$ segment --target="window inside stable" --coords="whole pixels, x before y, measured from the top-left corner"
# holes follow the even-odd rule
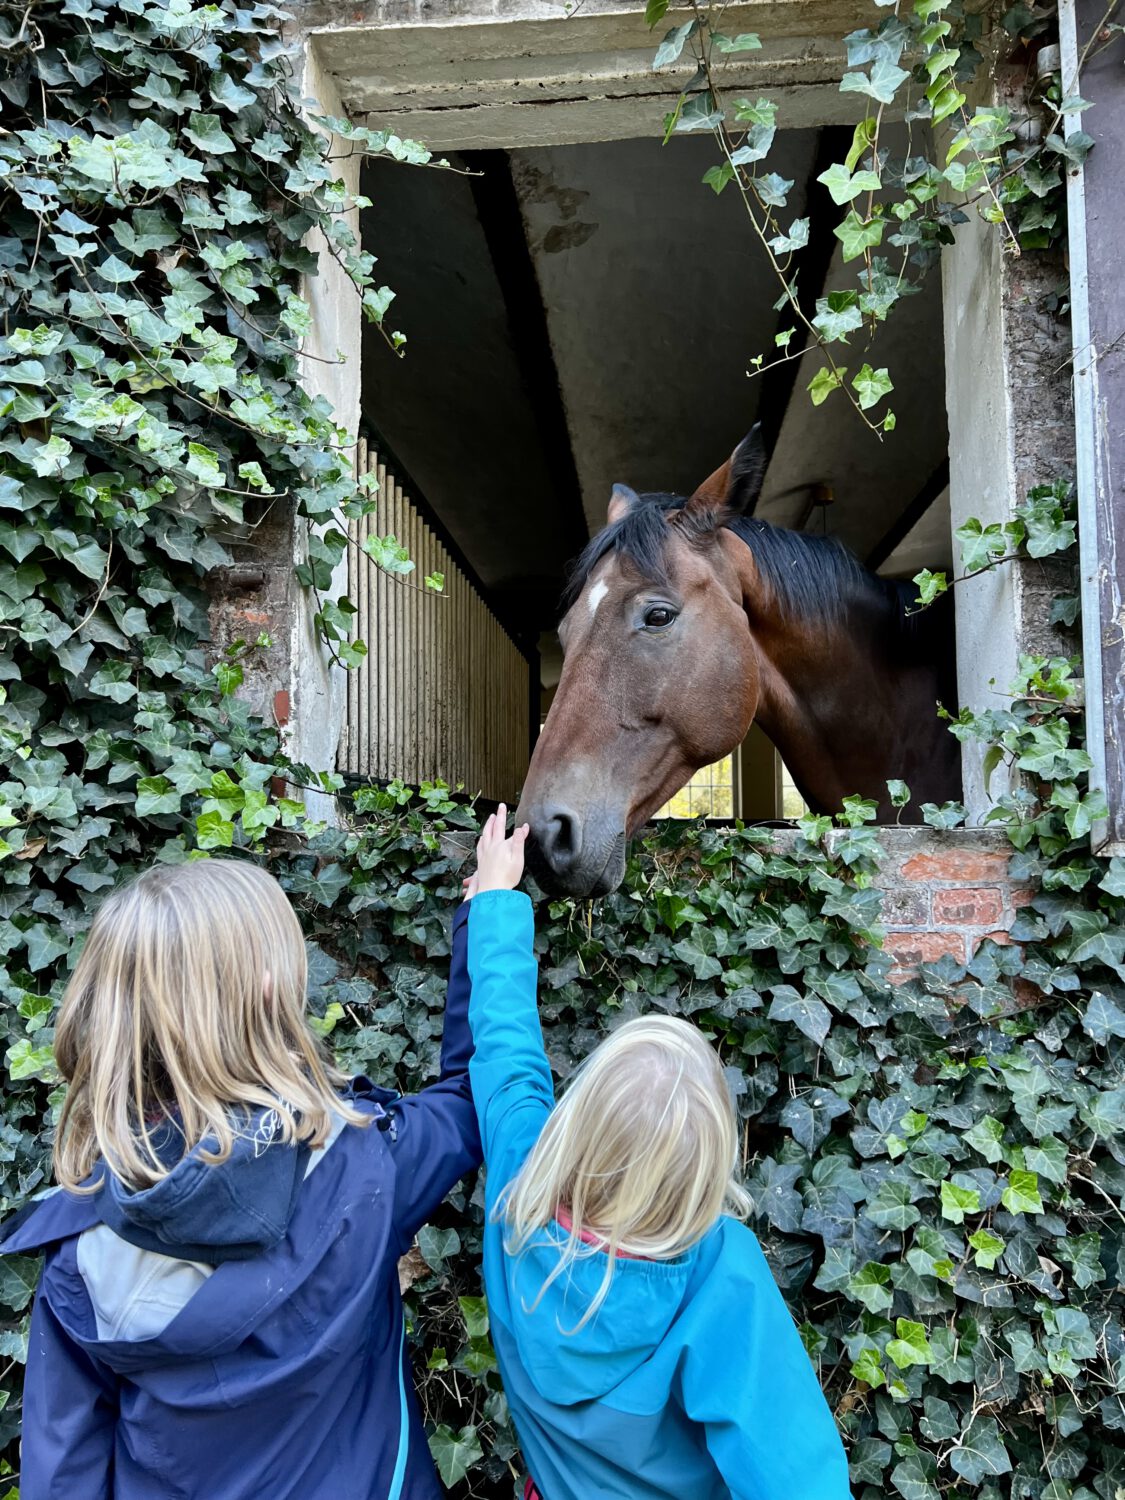
[[[687,494],[722,462],[755,421],[761,422],[772,454],[756,516],[787,528],[839,537],[873,572],[900,578],[951,564],[940,276],[935,272],[856,357],[893,367],[897,430],[880,444],[842,402],[812,410],[806,388],[821,358],[811,353],[755,377],[753,358],[770,352],[781,326],[772,272],[751,236],[735,192],[717,196],[701,183],[716,149],[709,138],[687,136],[663,146],[654,138],[452,154],[457,173],[408,171],[380,161],[365,168],[363,234],[397,291],[396,324],[408,335],[407,358],[398,361],[372,329],[365,332],[362,396],[365,422],[386,471],[496,625],[492,641],[439,675],[451,727],[425,741],[407,727],[402,770],[384,756],[377,773],[464,780],[467,790],[510,799],[562,667],[554,626],[568,563],[603,522],[612,484]],[[771,750],[749,742],[743,753],[701,773],[662,811],[669,816],[740,816],[753,821],[796,815],[800,798]],[[436,669],[421,653],[459,649],[460,632],[384,632],[374,617],[368,639],[381,704],[349,702],[348,747],[356,767],[373,764],[363,749],[393,695]],[[843,273],[833,229],[839,214],[815,179],[837,127],[778,136],[776,169],[804,187],[792,210],[811,217],[810,249],[803,270],[829,292]],[[488,703],[500,692],[505,729],[490,739],[461,705]],[[373,523],[381,533],[403,519],[388,497]],[[418,600],[440,616],[449,601]]]

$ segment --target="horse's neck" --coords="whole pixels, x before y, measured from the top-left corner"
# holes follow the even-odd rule
[[[922,644],[913,656],[887,650],[886,631],[899,628],[893,620],[880,620],[878,612],[860,608],[836,621],[794,619],[772,604],[768,588],[757,574],[745,605],[759,656],[760,696],[756,719],[778,749],[800,791],[816,810],[836,810],[845,796],[858,793],[886,803],[886,780],[893,777],[912,778],[917,800],[939,800],[956,795],[956,747],[934,713],[939,692],[936,665]]]

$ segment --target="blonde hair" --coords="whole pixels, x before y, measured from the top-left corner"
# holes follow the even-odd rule
[[[232,859],[204,859],[174,866],[157,865],[109,896],[97,912],[63,999],[56,1031],[55,1058],[69,1088],[61,1113],[54,1151],[55,1178],[65,1187],[76,1191],[100,1161],[131,1187],[151,1186],[168,1173],[152,1144],[156,1129],[175,1118],[188,1150],[207,1140],[202,1159],[215,1165],[227,1159],[249,1111],[259,1107],[276,1111],[280,1139],[318,1146],[328,1138],[334,1115],[359,1124],[368,1118],[344,1103],[336,1090],[344,1080],[326,1059],[306,1020],[307,951],[296,915],[277,881],[261,867]]]
[[[507,1251],[519,1255],[562,1209],[571,1217],[571,1230],[537,1299],[577,1258],[607,1250],[605,1273],[597,1293],[573,1332],[598,1310],[610,1287],[617,1251],[657,1261],[678,1257],[703,1238],[724,1212],[745,1218],[751,1201],[735,1177],[738,1149],[736,1119],[719,1059],[698,1028],[680,1019],[654,1015],[623,1023],[584,1063],[554,1110],[520,1172],[503,1193],[497,1213],[505,1221]],[[585,1230],[602,1243],[591,1247],[580,1238]]]

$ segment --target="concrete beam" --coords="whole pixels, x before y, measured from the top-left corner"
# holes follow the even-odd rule
[[[593,0],[575,14],[537,0],[452,0],[433,10],[395,0],[372,0],[358,5],[319,0],[301,7],[296,17],[349,113],[424,139],[433,150],[491,149],[652,136],[695,69],[687,60],[654,74],[650,65],[661,32],[684,17],[675,10],[653,34],[634,0]],[[732,55],[721,64],[722,88],[736,94],[765,92],[780,105],[780,121],[785,129],[855,122],[855,100],[838,92],[843,35],[870,19],[865,0],[752,0],[724,11],[724,31],[759,31],[764,44],[759,52]]]

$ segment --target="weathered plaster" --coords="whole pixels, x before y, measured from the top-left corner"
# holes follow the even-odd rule
[[[318,275],[306,277],[302,291],[311,308],[311,330],[303,345],[305,386],[311,395],[326,397],[354,458],[360,412],[361,316],[359,298],[347,275],[332,255],[320,254]],[[289,751],[294,760],[318,770],[333,770],[346,710],[346,677],[318,640],[312,619],[317,606],[311,591],[298,588],[290,625],[291,735]],[[304,98],[317,101],[317,113],[339,117],[345,113],[331,78],[322,69],[314,48],[305,52],[301,91]],[[359,156],[339,162],[339,171],[349,198],[359,192]],[[297,519],[293,528],[293,561],[300,562],[306,554],[308,526]],[[332,819],[335,809],[334,800],[313,793],[305,798],[317,817]],[[340,558],[329,592],[334,599],[347,592],[347,556]],[[358,234],[358,209],[347,214],[348,225]],[[314,230],[310,240],[315,250],[324,247],[320,230]],[[351,148],[340,140],[336,148],[345,155]]]
[[[951,520],[955,529],[973,516],[986,524],[1009,521],[1031,487],[1074,471],[1074,440],[1069,378],[1068,326],[1049,309],[1048,301],[1066,282],[1061,258],[1033,252],[1018,257],[1004,252],[1002,236],[973,211],[942,258],[946,338],[946,397],[951,438],[950,465]],[[1005,564],[957,585],[956,602],[960,705],[977,710],[1001,706],[1016,675],[1020,653],[1059,654],[1073,648],[1068,636],[1047,624],[1051,600],[1066,582],[1066,566],[1024,560]],[[1009,786],[1004,766],[997,769],[985,791],[980,744],[969,742],[963,757],[964,797],[972,823],[980,823],[995,797]],[[1022,87],[1022,76],[1000,73],[999,100],[1011,105]]]

